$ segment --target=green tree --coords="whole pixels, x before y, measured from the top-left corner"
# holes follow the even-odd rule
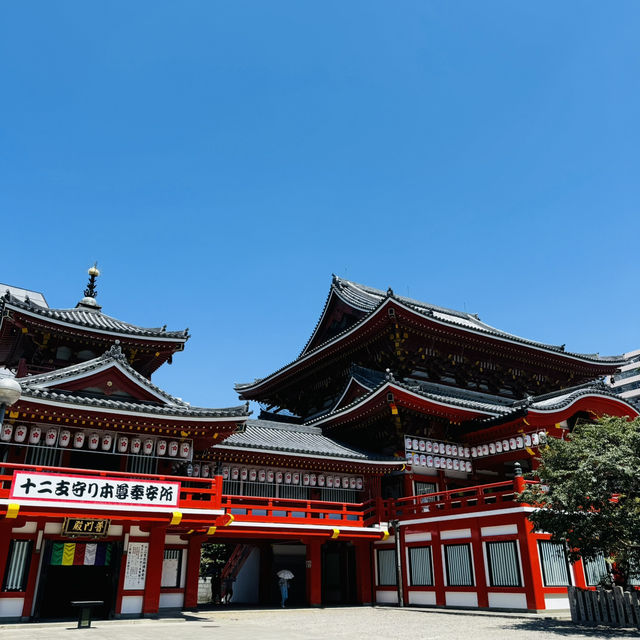
[[[551,533],[553,542],[566,542],[571,560],[597,558],[601,553],[615,567],[614,578],[616,583],[627,586],[629,578],[636,576],[640,563],[640,418],[630,421],[625,418],[605,417],[593,423],[581,423],[563,440],[550,438],[547,447],[540,451],[541,464],[535,475],[540,481],[540,485],[529,485],[520,497],[521,501],[540,507],[529,516],[537,531]]]

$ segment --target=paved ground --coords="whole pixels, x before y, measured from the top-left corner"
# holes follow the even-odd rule
[[[181,614],[155,619],[96,621],[91,629],[79,630],[70,622],[0,625],[0,639],[5,640],[67,640],[71,635],[87,636],[87,640],[157,640],[185,638],[192,640],[244,640],[250,638],[258,640],[341,640],[373,640],[380,637],[387,639],[447,640],[568,640],[607,638],[639,638],[638,630],[609,630],[573,626],[570,620],[546,617],[542,615],[512,614],[410,608],[402,609],[387,607],[347,607],[323,609],[218,610]]]

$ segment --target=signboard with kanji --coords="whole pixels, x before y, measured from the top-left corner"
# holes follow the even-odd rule
[[[107,536],[110,520],[73,518],[68,517],[63,521],[62,535],[77,536],[102,537]]]
[[[12,499],[22,500],[73,503],[90,503],[107,507],[117,505],[155,507],[173,507],[178,506],[180,483],[175,482],[129,479],[114,477],[73,475],[25,471],[16,471],[13,478],[10,495]]]
[[[148,548],[149,544],[145,542],[130,542],[128,547],[123,590],[140,590],[145,588],[146,575],[147,569]]]

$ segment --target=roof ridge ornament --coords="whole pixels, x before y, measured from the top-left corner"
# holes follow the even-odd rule
[[[89,276],[89,281],[87,287],[84,291],[84,297],[90,297],[95,299],[97,297],[96,278],[101,274],[97,267],[97,260],[93,266],[89,268],[88,272]]]
[[[392,297],[394,296],[394,292],[392,288],[390,287],[389,286],[386,293],[387,297]]]
[[[114,344],[110,348],[109,350],[105,352],[105,356],[112,358],[121,362],[126,362],[126,357],[121,348],[119,340],[115,340]]]

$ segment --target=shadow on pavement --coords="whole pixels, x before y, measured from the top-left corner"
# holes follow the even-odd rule
[[[568,620],[561,620],[545,618],[543,619],[532,619],[520,620],[508,626],[515,631],[528,631],[532,633],[536,632],[547,634],[555,634],[559,636],[571,636],[580,635],[586,638],[605,638],[609,637],[624,638],[638,638],[638,630],[632,629],[621,629],[617,628],[588,626],[577,625]]]

